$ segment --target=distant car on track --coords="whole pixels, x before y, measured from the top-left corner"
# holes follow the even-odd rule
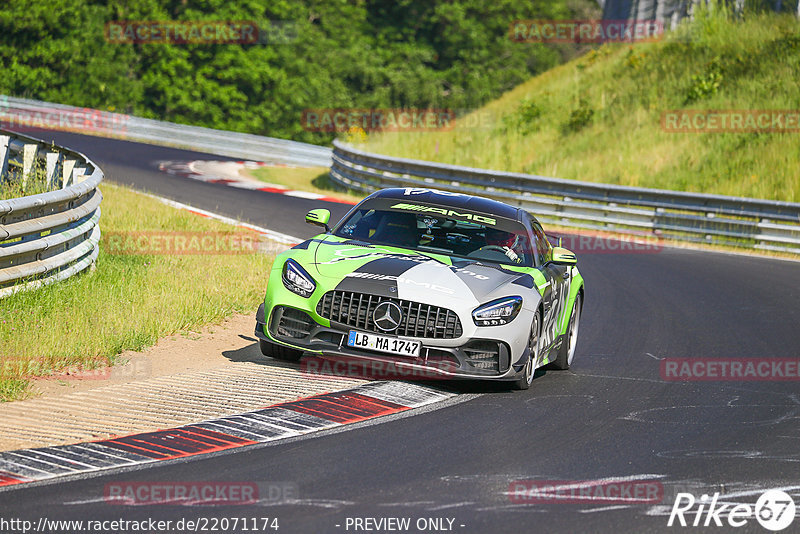
[[[565,249],[552,246],[536,218],[522,209],[480,197],[420,188],[398,188],[376,191],[358,204],[333,228],[328,227],[330,213],[323,209],[310,210],[305,220],[327,230],[276,257],[268,283],[264,304],[258,309],[255,331],[264,355],[297,362],[305,351],[319,356],[388,362],[404,370],[425,372],[433,376],[513,382],[517,390],[530,388],[536,368],[549,364],[556,369],[568,369],[574,357],[584,293],[584,281],[577,268],[577,256]]]

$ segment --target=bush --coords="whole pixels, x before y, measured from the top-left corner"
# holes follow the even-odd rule
[[[715,57],[708,65],[705,72],[691,77],[691,85],[689,88],[685,99],[686,103],[692,103],[710,96],[716,95],[723,81],[721,63],[719,57]]]
[[[536,102],[525,98],[512,114],[503,117],[503,123],[505,131],[515,130],[522,135],[526,135],[537,130],[539,126],[537,120],[542,114],[542,110]]]
[[[563,124],[561,129],[563,135],[578,132],[590,124],[594,115],[594,111],[585,99],[581,99],[577,108],[572,110],[567,121]]]

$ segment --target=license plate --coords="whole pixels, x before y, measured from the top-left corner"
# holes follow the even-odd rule
[[[417,341],[366,333],[359,332],[351,330],[348,337],[347,346],[355,348],[367,349],[386,353],[411,357],[419,357],[421,347],[421,343]]]

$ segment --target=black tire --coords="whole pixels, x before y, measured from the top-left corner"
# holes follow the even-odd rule
[[[568,370],[572,364],[576,345],[580,321],[582,294],[578,292],[571,313],[568,327],[566,337],[558,353],[556,360],[551,364],[553,369],[560,370]]]
[[[541,328],[541,315],[538,309],[531,324],[531,330],[528,347],[529,351],[529,357],[522,376],[512,383],[513,390],[525,390],[529,389],[532,383],[535,372],[534,363],[538,358],[539,348],[539,339]]]
[[[282,345],[274,344],[264,340],[260,340],[260,349],[263,355],[284,361],[295,362],[299,361],[303,353],[303,351],[284,346]]]

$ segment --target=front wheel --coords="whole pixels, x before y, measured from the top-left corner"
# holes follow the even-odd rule
[[[577,294],[572,310],[566,337],[559,350],[557,358],[552,364],[553,368],[559,370],[565,370],[569,369],[573,361],[577,340],[580,323],[581,305],[581,293]]]
[[[525,390],[529,389],[532,383],[535,371],[535,365],[538,360],[539,350],[540,316],[540,312],[537,310],[532,323],[528,346],[528,350],[529,356],[522,376],[513,383],[513,388],[517,390]]]

